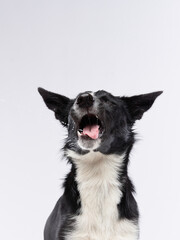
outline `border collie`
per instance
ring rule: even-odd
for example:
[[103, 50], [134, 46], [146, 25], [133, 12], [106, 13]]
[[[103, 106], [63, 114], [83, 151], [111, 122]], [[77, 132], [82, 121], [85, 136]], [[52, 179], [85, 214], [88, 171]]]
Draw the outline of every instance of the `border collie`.
[[48, 108], [54, 112], [57, 119], [67, 128], [68, 134], [63, 150], [65, 157], [71, 165], [71, 170], [67, 176], [63, 184], [64, 192], [58, 201], [54, 209], [48, 219], [45, 226], [44, 235], [44, 240], [137, 240], [139, 237], [139, 229], [138, 222], [139, 214], [137, 204], [133, 195], [135, 191], [132, 183], [128, 176], [128, 169], [129, 155], [135, 141], [135, 135], [133, 131], [133, 126], [136, 120], [141, 119], [143, 115], [152, 105], [155, 100], [163, 91], [129, 97], [119, 97], [102, 90], [95, 92], [88, 91], [81, 93], [74, 99], [70, 99], [64, 96], [38, 88], [39, 92]]

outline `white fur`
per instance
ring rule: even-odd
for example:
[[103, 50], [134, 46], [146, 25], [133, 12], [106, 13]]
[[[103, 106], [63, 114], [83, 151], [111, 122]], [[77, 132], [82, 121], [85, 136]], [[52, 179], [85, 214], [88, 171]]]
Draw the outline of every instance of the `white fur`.
[[104, 155], [98, 152], [91, 151], [90, 153], [84, 155], [80, 155], [70, 150], [66, 154], [71, 157], [77, 167], [77, 174], [76, 179], [78, 183], [78, 189], [80, 193], [81, 201], [81, 214], [75, 217], [75, 230], [74, 230], [66, 236], [66, 240], [136, 240], [138, 235], [138, 228], [136, 224], [131, 221], [125, 220], [119, 220], [118, 215], [117, 205], [120, 201], [122, 196], [121, 185], [118, 179], [119, 170], [120, 170], [123, 163], [124, 155], [120, 156], [114, 154], [108, 155]]

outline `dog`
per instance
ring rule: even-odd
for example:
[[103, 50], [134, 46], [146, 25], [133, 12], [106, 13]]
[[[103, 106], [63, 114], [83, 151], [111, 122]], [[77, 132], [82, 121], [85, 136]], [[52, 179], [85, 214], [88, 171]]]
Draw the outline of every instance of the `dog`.
[[135, 140], [135, 134], [133, 130], [133, 126], [136, 120], [140, 120], [145, 112], [151, 107], [155, 100], [162, 92], [162, 91], [128, 97], [124, 97], [115, 96], [103, 90], [95, 92], [88, 91], [81, 93], [74, 99], [70, 99], [62, 95], [50, 92], [42, 88], [38, 88], [39, 92], [48, 108], [54, 112], [56, 118], [63, 126], [67, 128], [68, 134], [63, 148], [64, 152], [64, 156], [71, 165], [71, 169], [63, 184], [64, 192], [56, 204], [46, 223], [44, 231], [44, 240], [135, 240], [139, 239], [139, 213], [137, 204], [134, 196], [135, 190], [132, 182], [128, 176], [128, 170], [129, 156]]

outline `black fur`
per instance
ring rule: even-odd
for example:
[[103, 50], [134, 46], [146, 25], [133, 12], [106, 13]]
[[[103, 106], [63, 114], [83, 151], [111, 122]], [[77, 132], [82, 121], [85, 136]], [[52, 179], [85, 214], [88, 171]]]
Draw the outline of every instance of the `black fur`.
[[[78, 130], [83, 115], [90, 114], [98, 115], [98, 117], [101, 121], [102, 133], [100, 146], [93, 151], [98, 151], [104, 154], [120, 154], [127, 152], [124, 161], [123, 168], [119, 174], [119, 181], [121, 182], [123, 195], [117, 207], [120, 219], [128, 219], [138, 223], [139, 214], [137, 204], [133, 196], [134, 191], [134, 187], [128, 176], [128, 169], [129, 155], [135, 141], [135, 135], [133, 131], [133, 125], [135, 121], [141, 119], [144, 113], [151, 107], [157, 96], [158, 96], [162, 93], [161, 91], [147, 94], [130, 97], [116, 97], [105, 91], [98, 91], [92, 96], [90, 92], [87, 92], [79, 94], [76, 99], [70, 99], [64, 96], [47, 91], [39, 87], [39, 92], [43, 98], [48, 108], [54, 112], [55, 116], [68, 131], [68, 135], [64, 147], [64, 154], [71, 165], [71, 170], [64, 182], [64, 192], [58, 201], [53, 211], [48, 219], [45, 227], [44, 236], [44, 240], [65, 240], [66, 231], [72, 231], [74, 227], [74, 220], [69, 216], [76, 216], [80, 214], [81, 204], [81, 199], [76, 180], [76, 166], [74, 162], [70, 157], [66, 156], [67, 150], [71, 150], [82, 155], [89, 153], [89, 147], [93, 140], [83, 136], [83, 142], [88, 149], [83, 149], [77, 144], [78, 138]], [[96, 100], [98, 103], [98, 109], [93, 109]]]

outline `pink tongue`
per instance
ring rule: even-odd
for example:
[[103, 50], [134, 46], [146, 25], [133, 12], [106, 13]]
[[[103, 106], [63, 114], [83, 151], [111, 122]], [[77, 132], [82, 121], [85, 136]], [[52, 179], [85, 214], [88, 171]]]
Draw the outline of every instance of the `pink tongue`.
[[89, 137], [93, 139], [97, 139], [99, 135], [99, 125], [95, 125], [93, 126], [88, 126], [83, 129], [83, 133], [84, 135], [88, 135]]

